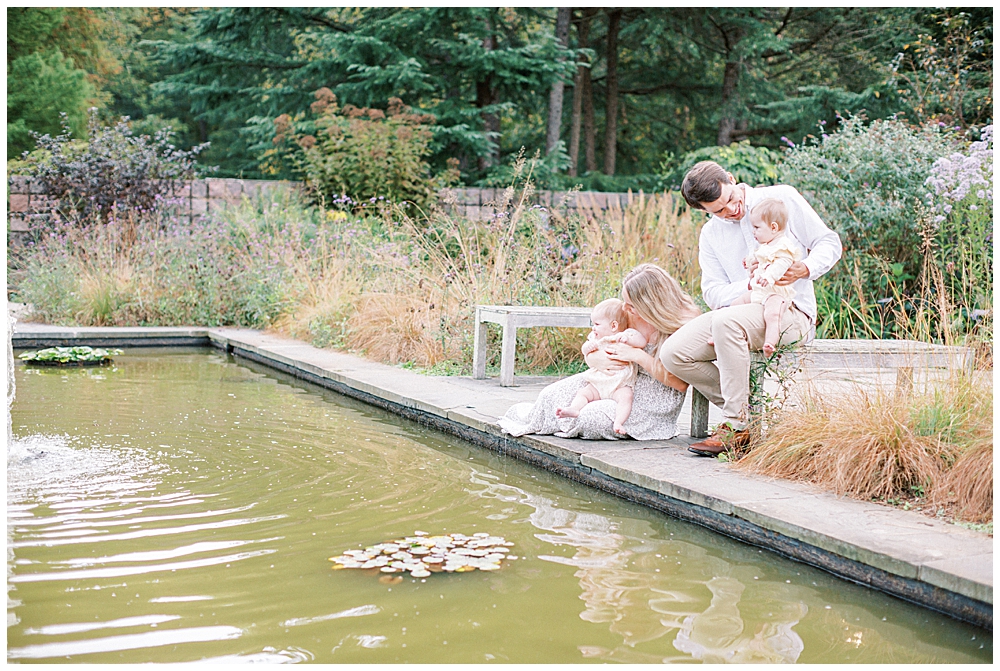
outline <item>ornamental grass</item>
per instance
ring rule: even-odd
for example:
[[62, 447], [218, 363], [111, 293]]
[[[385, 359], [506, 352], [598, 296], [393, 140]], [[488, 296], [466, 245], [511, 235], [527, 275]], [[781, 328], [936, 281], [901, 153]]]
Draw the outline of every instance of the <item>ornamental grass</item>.
[[784, 409], [763, 440], [733, 466], [754, 473], [810, 482], [854, 498], [892, 502], [910, 500], [950, 511], [957, 519], [975, 522], [992, 521], [992, 464], [993, 416], [992, 381], [984, 374], [953, 371], [945, 378], [902, 392], [880, 386], [868, 387], [857, 383], [850, 389], [834, 395], [827, 387], [806, 389], [795, 406]]
[[[256, 201], [245, 200], [190, 222], [167, 215], [137, 221], [134, 212], [114, 213], [109, 219], [55, 223], [37, 231], [33, 244], [13, 253], [7, 262], [16, 298], [31, 305], [34, 317], [53, 324], [99, 325], [232, 325], [268, 329], [322, 346], [356, 352], [376, 361], [457, 373], [471, 370], [475, 304], [590, 306], [619, 293], [621, 278], [634, 266], [647, 260], [661, 264], [692, 292], [700, 274], [695, 260], [699, 227], [672, 196], [635, 194], [622, 209], [584, 211], [531, 205], [531, 182], [526, 180], [498, 196], [491, 218], [479, 222], [438, 209], [419, 213], [378, 201], [361, 203], [340, 199], [331, 210], [310, 205], [302, 195], [290, 190]], [[580, 329], [538, 329], [520, 333], [517, 371], [558, 370], [580, 365], [579, 346], [585, 334]], [[499, 366], [499, 347], [490, 347], [490, 366]], [[499, 341], [499, 330], [490, 330], [489, 339]]]

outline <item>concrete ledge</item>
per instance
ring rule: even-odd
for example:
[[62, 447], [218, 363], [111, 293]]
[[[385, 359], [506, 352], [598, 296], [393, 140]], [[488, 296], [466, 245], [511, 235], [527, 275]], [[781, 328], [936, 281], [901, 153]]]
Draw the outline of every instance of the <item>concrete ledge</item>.
[[125, 347], [161, 345], [211, 345], [247, 359], [449, 433], [476, 444], [753, 545], [817, 567], [844, 578], [992, 630], [993, 592], [993, 539], [918, 514], [836, 496], [804, 484], [745, 475], [717, 461], [695, 457], [685, 450], [691, 439], [681, 438], [665, 441], [588, 441], [542, 436], [513, 437], [501, 433], [495, 422], [515, 401], [532, 401], [547, 380], [519, 378], [517, 387], [500, 387], [496, 380], [426, 376], [252, 330], [221, 328], [68, 328], [17, 323], [12, 338], [15, 348], [83, 344]]
[[36, 348], [61, 347], [85, 344], [94, 347], [144, 347], [167, 346], [203, 346], [212, 344], [208, 329], [196, 327], [67, 327], [28, 323], [16, 325], [12, 338], [14, 348]]

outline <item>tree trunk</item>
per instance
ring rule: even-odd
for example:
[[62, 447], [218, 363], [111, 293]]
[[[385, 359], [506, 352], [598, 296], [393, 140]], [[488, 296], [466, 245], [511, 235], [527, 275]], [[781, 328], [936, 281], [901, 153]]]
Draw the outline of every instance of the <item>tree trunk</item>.
[[[581, 116], [583, 99], [584, 77], [589, 75], [589, 68], [579, 64], [574, 80], [573, 106], [571, 115], [569, 153], [570, 165], [568, 171], [569, 176], [577, 176], [581, 127]], [[577, 48], [584, 49], [588, 47], [589, 30], [591, 17], [589, 9], [585, 9], [582, 17], [577, 26]]]
[[720, 120], [717, 141], [718, 146], [727, 146], [733, 142], [737, 123], [736, 107], [738, 102], [738, 84], [740, 64], [736, 62], [726, 62], [725, 66], [722, 93], [722, 116]]
[[604, 165], [604, 173], [608, 175], [614, 175], [615, 171], [618, 106], [618, 75], [617, 71], [618, 49], [618, 36], [623, 10], [617, 9], [608, 13], [607, 57], [607, 81]]
[[[551, 154], [557, 147], [560, 137], [564, 91], [565, 84], [560, 77], [553, 83], [550, 93], [548, 115], [546, 147], [546, 154]], [[555, 35], [560, 45], [564, 48], [568, 46], [569, 28], [572, 9], [568, 7], [560, 7], [557, 11], [557, 15]]]
[[[497, 164], [499, 152], [496, 140], [499, 135], [500, 125], [498, 115], [494, 112], [482, 111], [481, 115], [489, 148], [487, 155], [479, 157], [478, 162], [480, 170], [486, 170]], [[480, 109], [487, 108], [495, 103], [495, 94], [492, 74], [488, 74], [481, 80], [476, 83], [476, 107]], [[491, 51], [495, 49], [492, 17], [488, 14], [485, 20], [487, 35], [481, 44], [486, 51]]]
[[594, 113], [594, 105], [590, 71], [588, 67], [584, 72], [582, 86], [583, 102], [583, 119], [585, 154], [585, 164], [586, 172], [595, 172], [597, 168], [595, 143], [596, 133]]

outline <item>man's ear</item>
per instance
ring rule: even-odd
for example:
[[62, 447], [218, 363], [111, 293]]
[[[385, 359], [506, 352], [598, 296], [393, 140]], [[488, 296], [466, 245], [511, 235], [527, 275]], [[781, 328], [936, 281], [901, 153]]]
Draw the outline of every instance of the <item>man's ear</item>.
[[737, 183], [734, 177], [731, 173], [727, 171], [726, 174], [731, 184], [735, 185]]

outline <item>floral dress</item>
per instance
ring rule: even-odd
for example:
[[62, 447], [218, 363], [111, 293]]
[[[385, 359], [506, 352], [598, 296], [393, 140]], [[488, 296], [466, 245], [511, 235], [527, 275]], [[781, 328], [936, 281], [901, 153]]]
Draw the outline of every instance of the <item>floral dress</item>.
[[[624, 437], [615, 433], [613, 427], [616, 405], [615, 400], [607, 399], [588, 403], [576, 418], [556, 418], [555, 408], [570, 406], [575, 395], [587, 384], [587, 371], [558, 381], [544, 388], [534, 403], [517, 403], [497, 423], [505, 432], [515, 436], [530, 434], [554, 435], [562, 437], [602, 440], [616, 440]], [[672, 438], [678, 435], [677, 420], [686, 394], [664, 385], [651, 376], [640, 366], [634, 387], [634, 398], [631, 414], [622, 427], [630, 437], [639, 440], [655, 440]], [[654, 343], [643, 349], [654, 357], [657, 348]]]

